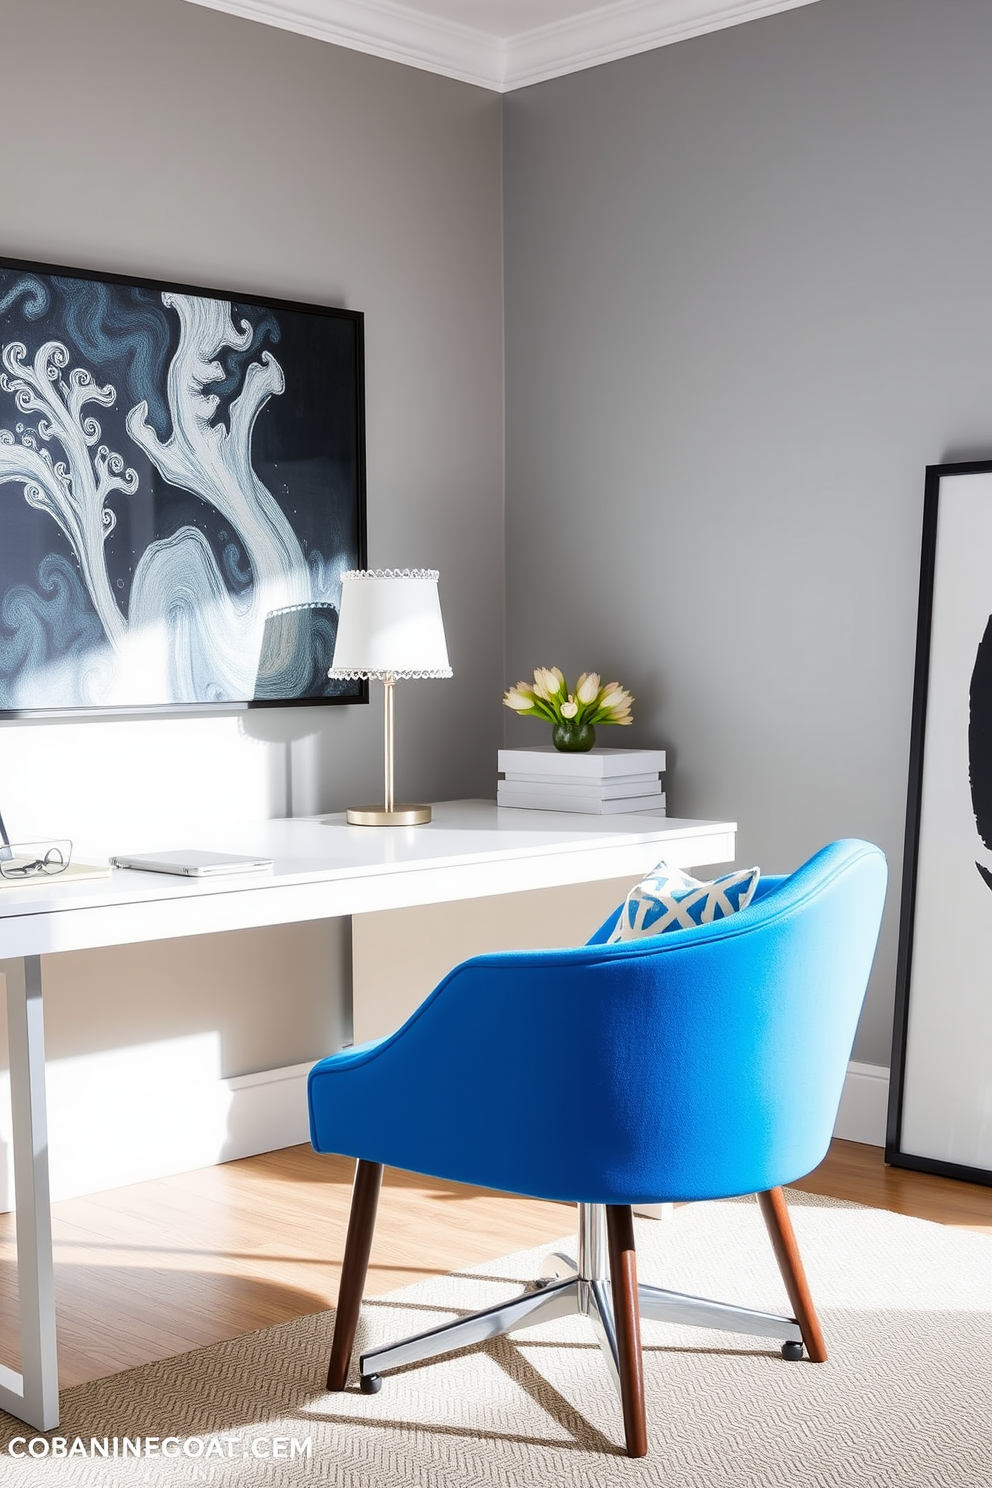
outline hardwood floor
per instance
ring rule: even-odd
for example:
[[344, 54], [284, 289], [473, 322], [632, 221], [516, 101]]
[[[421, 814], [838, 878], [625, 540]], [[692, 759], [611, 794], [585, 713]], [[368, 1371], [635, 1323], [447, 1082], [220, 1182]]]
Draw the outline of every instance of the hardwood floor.
[[[307, 1145], [53, 1204], [60, 1382], [67, 1386], [335, 1305], [347, 1223], [353, 1167], [351, 1160], [316, 1156]], [[390, 1171], [384, 1183], [366, 1292], [382, 1294], [428, 1275], [442, 1273], [567, 1234], [572, 1218], [566, 1206], [514, 1198]], [[10, 1347], [16, 1314], [11, 1216], [0, 1216], [0, 1362], [19, 1367]]]
[[[347, 1221], [353, 1164], [343, 1159], [319, 1157], [303, 1146], [53, 1205], [61, 1384], [68, 1386], [334, 1305]], [[366, 1292], [378, 1295], [416, 1280], [558, 1238], [571, 1230], [568, 1206], [510, 1197], [387, 1171]], [[880, 1149], [837, 1141], [822, 1166], [797, 1187], [992, 1234], [992, 1189], [884, 1167]], [[17, 1368], [9, 1342], [15, 1335], [16, 1304], [11, 1216], [0, 1218], [0, 1360]]]
[[992, 1234], [992, 1188], [884, 1165], [881, 1148], [835, 1139], [824, 1162], [812, 1174], [792, 1186], [800, 1189], [946, 1224], [968, 1228]]

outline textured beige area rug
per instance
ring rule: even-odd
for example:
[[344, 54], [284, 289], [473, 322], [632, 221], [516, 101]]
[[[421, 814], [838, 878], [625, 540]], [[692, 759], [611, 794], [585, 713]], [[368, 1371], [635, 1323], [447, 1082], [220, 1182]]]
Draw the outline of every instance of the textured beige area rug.
[[[222, 1488], [325, 1484], [356, 1488], [605, 1488], [614, 1484], [690, 1488], [989, 1488], [992, 1483], [992, 1238], [798, 1193], [790, 1205], [832, 1356], [827, 1364], [787, 1363], [759, 1340], [653, 1324], [643, 1327], [650, 1455], [639, 1462], [624, 1457], [619, 1404], [588, 1322], [570, 1317], [432, 1364], [391, 1374], [377, 1396], [322, 1391], [333, 1314], [316, 1315], [64, 1392], [61, 1427], [46, 1440], [0, 1413], [0, 1483], [78, 1488], [203, 1483]], [[636, 1222], [642, 1280], [780, 1312], [788, 1309], [755, 1202], [743, 1200], [678, 1209], [671, 1220]], [[475, 1271], [421, 1283], [365, 1305], [360, 1346], [393, 1339], [511, 1295], [536, 1275], [546, 1248], [508, 1257]], [[152, 1456], [123, 1457], [124, 1439], [141, 1444]]]

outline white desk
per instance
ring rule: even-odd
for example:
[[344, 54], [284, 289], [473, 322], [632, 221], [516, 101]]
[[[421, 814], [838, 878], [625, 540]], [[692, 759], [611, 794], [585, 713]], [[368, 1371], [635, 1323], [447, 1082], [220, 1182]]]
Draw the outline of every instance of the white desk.
[[38, 1429], [51, 1431], [59, 1422], [43, 1029], [41, 956], [61, 952], [350, 915], [628, 876], [633, 880], [663, 856], [680, 867], [722, 862], [734, 857], [736, 824], [644, 816], [595, 817], [497, 808], [491, 801], [439, 803], [431, 825], [408, 828], [349, 828], [341, 817], [263, 822], [223, 831], [225, 850], [270, 856], [276, 865], [272, 875], [192, 880], [166, 875], [116, 870], [107, 878], [60, 884], [56, 878], [0, 892], [0, 967], [6, 979], [10, 1057], [22, 1372], [0, 1365], [0, 1406]]

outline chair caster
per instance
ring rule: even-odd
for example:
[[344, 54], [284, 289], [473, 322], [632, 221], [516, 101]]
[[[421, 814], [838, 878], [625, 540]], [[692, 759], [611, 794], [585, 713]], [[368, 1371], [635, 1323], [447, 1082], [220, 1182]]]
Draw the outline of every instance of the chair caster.
[[781, 1353], [783, 1359], [789, 1361], [797, 1361], [802, 1359], [804, 1351], [804, 1346], [802, 1342], [794, 1341], [788, 1341], [782, 1344]]
[[360, 1392], [365, 1395], [370, 1395], [380, 1392], [382, 1385], [382, 1379], [380, 1375], [376, 1374], [360, 1376], [359, 1381]]

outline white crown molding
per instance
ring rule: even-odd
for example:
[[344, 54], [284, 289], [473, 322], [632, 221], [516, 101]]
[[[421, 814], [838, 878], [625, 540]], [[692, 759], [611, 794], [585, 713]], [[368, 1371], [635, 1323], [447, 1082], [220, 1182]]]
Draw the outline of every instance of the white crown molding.
[[502, 92], [808, 4], [818, 0], [616, 0], [559, 22], [503, 38], [392, 0], [189, 0], [194, 3]]
[[506, 52], [506, 41], [471, 27], [437, 18], [392, 0], [190, 0], [194, 3], [421, 69], [434, 72], [501, 92]]
[[693, 37], [812, 3], [817, 0], [626, 0], [622, 3], [611, 3], [566, 20], [509, 38], [506, 67], [500, 91], [508, 91]]

